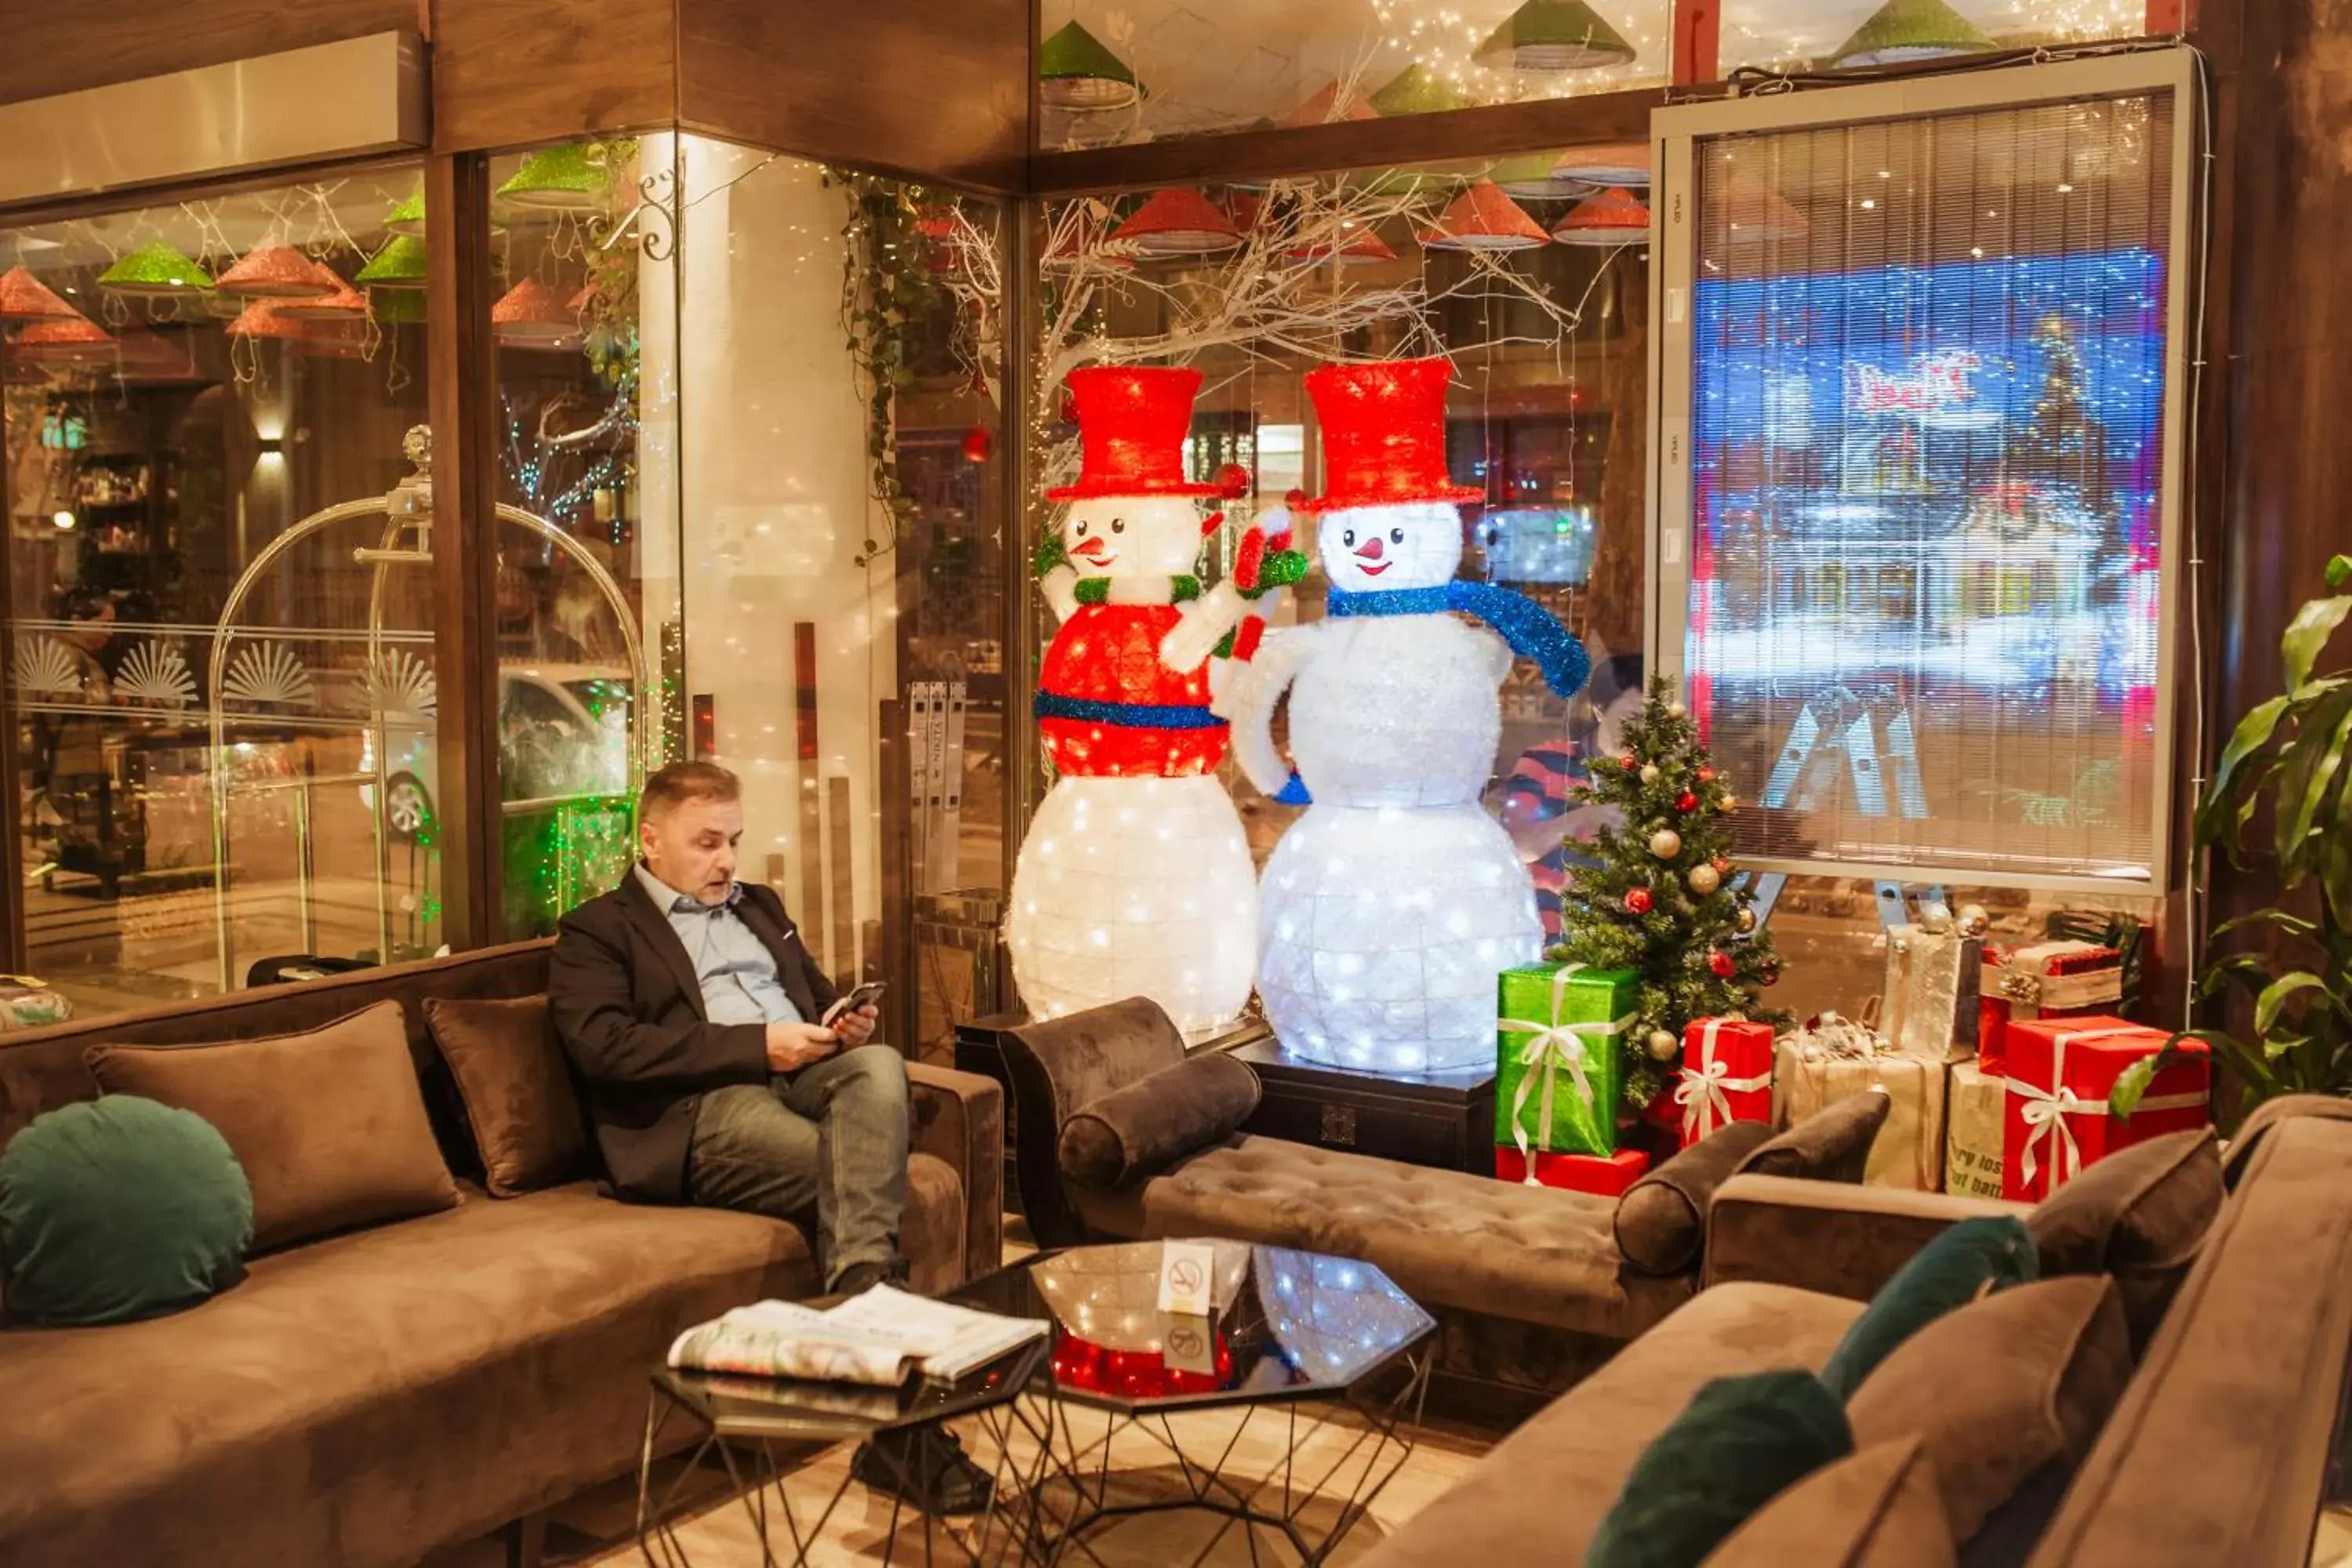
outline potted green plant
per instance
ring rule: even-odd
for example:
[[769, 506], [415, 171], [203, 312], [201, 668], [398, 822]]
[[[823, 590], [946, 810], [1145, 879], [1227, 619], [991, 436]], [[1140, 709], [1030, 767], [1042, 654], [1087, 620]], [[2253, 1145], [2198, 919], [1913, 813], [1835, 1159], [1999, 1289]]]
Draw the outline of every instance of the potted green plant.
[[2220, 851], [2242, 868], [2269, 864], [2283, 900], [2312, 883], [2315, 894], [2296, 901], [2305, 913], [2273, 905], [2231, 920], [2212, 931], [2217, 942], [2238, 930], [2266, 928], [2262, 950], [2230, 952], [2213, 962], [2200, 978], [2195, 996], [2201, 1011], [2236, 990], [2252, 995], [2251, 1040], [2213, 1026], [2185, 1029], [2159, 1055], [2126, 1074], [2113, 1091], [2111, 1107], [2126, 1116], [2153, 1076], [2186, 1039], [2202, 1039], [2244, 1084], [2246, 1107], [2288, 1092], [2352, 1095], [2352, 769], [2345, 765], [2352, 742], [2352, 668], [2315, 669], [2332, 637], [2352, 612], [2352, 556], [2336, 555], [2325, 571], [2327, 595], [2303, 605], [2282, 637], [2286, 690], [2257, 705], [2236, 726], [2198, 804], [2194, 832], [2199, 852]]

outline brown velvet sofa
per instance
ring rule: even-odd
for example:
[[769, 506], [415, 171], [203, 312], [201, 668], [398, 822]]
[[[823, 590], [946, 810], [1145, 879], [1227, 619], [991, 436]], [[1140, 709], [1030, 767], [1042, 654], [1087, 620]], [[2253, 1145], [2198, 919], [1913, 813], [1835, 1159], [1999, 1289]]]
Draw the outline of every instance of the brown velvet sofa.
[[[753, 1215], [625, 1205], [583, 1182], [504, 1200], [487, 1196], [467, 1121], [424, 1024], [425, 999], [520, 997], [544, 990], [550, 943], [533, 942], [0, 1037], [0, 1143], [38, 1113], [96, 1093], [81, 1053], [91, 1045], [206, 1043], [306, 1030], [390, 997], [402, 1003], [436, 1134], [463, 1194], [457, 1208], [308, 1242], [253, 1259], [246, 1280], [200, 1307], [156, 1320], [91, 1330], [0, 1329], [0, 1559], [11, 1568], [85, 1568], [113, 1563], [362, 1568], [412, 1563], [436, 1546], [507, 1528], [519, 1552], [537, 1510], [634, 1468], [644, 1433], [647, 1372], [682, 1328], [760, 1297], [809, 1295], [818, 1288], [805, 1234]], [[1002, 1102], [992, 1079], [911, 1063], [914, 1148], [903, 1241], [919, 1288], [947, 1289], [1001, 1262]]]
[[[2098, 1429], [2026, 1562], [2036, 1568], [2305, 1568], [2316, 1511], [2328, 1491], [2352, 1332], [2352, 1129], [2343, 1101], [2278, 1101], [2242, 1129], [2228, 1157], [2235, 1181], [2112, 1412]], [[1362, 1568], [1438, 1568], [1523, 1556], [1533, 1542], [1545, 1562], [1579, 1562], [1639, 1454], [1708, 1380], [1781, 1367], [1821, 1368], [1866, 1299], [1928, 1235], [1990, 1205], [1938, 1195], [1738, 1175], [1716, 1194], [1706, 1287], [1493, 1449], [1465, 1479], [1362, 1558]], [[1847, 1555], [1837, 1523], [1794, 1521], [1803, 1545], [1777, 1558], [1790, 1563], [1949, 1563], [1940, 1540], [1896, 1555]]]
[[[1199, 1092], [1184, 1078], [1211, 1060], [1187, 1055], [1181, 1037], [1156, 1005], [1138, 997], [1007, 1031], [1003, 1061], [1014, 1101], [1015, 1160], [1027, 1222], [1041, 1246], [1068, 1246], [1095, 1239], [1217, 1237], [1350, 1257], [1372, 1262], [1439, 1319], [1442, 1335], [1430, 1393], [1434, 1408], [1484, 1424], [1507, 1424], [1530, 1415], [1692, 1299], [1701, 1281], [1696, 1232], [1688, 1264], [1664, 1272], [1633, 1266], [1620, 1246], [1616, 1198], [1513, 1184], [1255, 1135], [1195, 1137], [1186, 1152], [1112, 1186], [1072, 1180], [1072, 1132], [1101, 1108], [1129, 1100], [1161, 1122], [1214, 1121], [1175, 1101]], [[1834, 1184], [1786, 1176], [1776, 1184], [1799, 1191]], [[1225, 1074], [1199, 1078], [1218, 1089]]]

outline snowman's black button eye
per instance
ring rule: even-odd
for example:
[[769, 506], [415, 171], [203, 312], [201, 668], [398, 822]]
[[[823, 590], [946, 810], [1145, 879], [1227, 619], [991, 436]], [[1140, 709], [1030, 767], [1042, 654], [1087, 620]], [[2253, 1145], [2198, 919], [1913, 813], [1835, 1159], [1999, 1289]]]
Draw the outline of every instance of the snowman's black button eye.
[[1343, 532], [1343, 543], [1348, 546], [1353, 546], [1356, 542], [1355, 531], [1349, 530]]
[[1086, 521], [1079, 521], [1076, 525], [1075, 531], [1076, 537], [1083, 539], [1087, 536], [1088, 525]]
[[1111, 531], [1115, 533], [1123, 533], [1125, 526], [1124, 520], [1120, 518], [1114, 518], [1110, 524]]
[[1390, 539], [1392, 543], [1402, 544], [1404, 541], [1405, 533], [1402, 527], [1391, 530]]

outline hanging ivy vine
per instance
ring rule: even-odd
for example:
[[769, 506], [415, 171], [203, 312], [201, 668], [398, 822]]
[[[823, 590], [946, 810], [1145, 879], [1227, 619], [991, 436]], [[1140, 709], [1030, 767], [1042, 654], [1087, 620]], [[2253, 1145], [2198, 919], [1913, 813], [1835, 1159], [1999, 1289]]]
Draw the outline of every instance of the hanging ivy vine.
[[927, 264], [924, 243], [917, 228], [919, 206], [927, 199], [922, 187], [854, 171], [828, 168], [825, 182], [846, 194], [841, 310], [848, 351], [858, 372], [866, 403], [869, 493], [890, 518], [889, 539], [866, 538], [859, 564], [889, 548], [912, 531], [917, 505], [900, 481], [895, 414], [897, 399], [914, 381], [909, 351], [917, 323], [936, 300], [939, 287]]

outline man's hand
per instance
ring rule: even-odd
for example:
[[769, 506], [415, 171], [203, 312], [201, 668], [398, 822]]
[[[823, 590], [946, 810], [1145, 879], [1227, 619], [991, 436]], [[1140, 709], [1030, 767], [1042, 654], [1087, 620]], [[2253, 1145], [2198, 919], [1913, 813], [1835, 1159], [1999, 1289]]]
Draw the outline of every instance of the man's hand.
[[841, 1039], [832, 1028], [803, 1022], [777, 1022], [766, 1026], [766, 1052], [769, 1068], [775, 1072], [790, 1072], [819, 1061], [840, 1048]]
[[878, 1011], [872, 1004], [856, 1009], [843, 1011], [832, 1018], [831, 1026], [844, 1047], [852, 1048], [865, 1045], [871, 1039], [878, 1021]]

